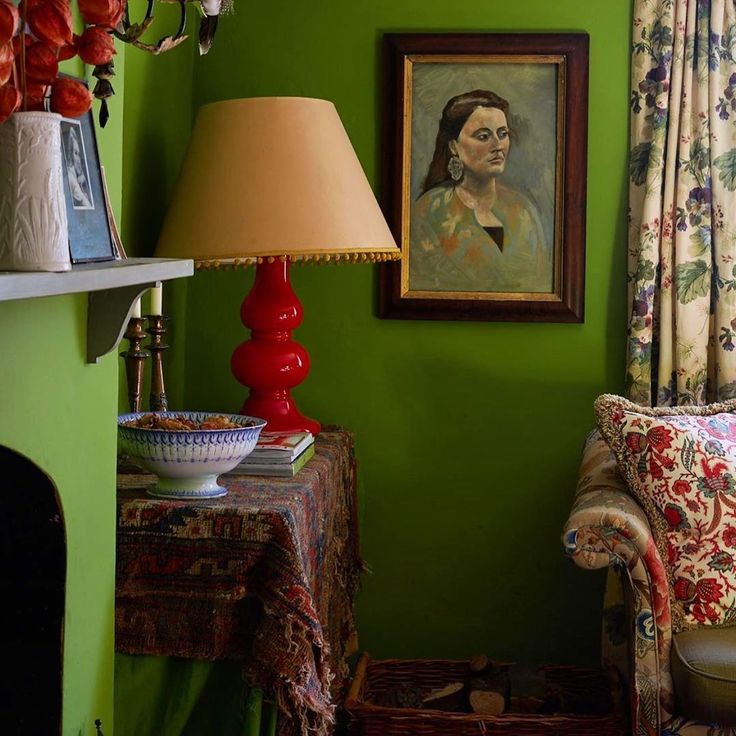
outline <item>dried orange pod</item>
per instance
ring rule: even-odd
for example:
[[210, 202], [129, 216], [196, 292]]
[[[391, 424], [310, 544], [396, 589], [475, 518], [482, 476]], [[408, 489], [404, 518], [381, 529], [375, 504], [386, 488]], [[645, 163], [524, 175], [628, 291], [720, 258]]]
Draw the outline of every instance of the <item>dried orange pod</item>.
[[61, 77], [54, 81], [51, 88], [51, 102], [50, 107], [52, 112], [56, 112], [66, 117], [80, 117], [91, 108], [93, 99], [91, 92], [82, 83], [72, 79]]
[[108, 63], [116, 52], [111, 34], [102, 28], [98, 27], [89, 27], [82, 33], [77, 43], [77, 52], [84, 63], [92, 65], [100, 65]]
[[13, 53], [12, 44], [7, 43], [0, 46], [0, 85], [3, 85], [7, 83], [12, 75], [13, 63], [15, 58]]
[[21, 94], [17, 88], [9, 84], [0, 87], [0, 122], [4, 122], [8, 117], [20, 107], [21, 101]]
[[78, 35], [74, 34], [72, 43], [61, 46], [58, 50], [58, 60], [59, 62], [67, 60], [72, 58], [77, 55], [77, 44], [79, 37]]
[[124, 11], [125, 3], [121, 0], [78, 0], [78, 7], [81, 14], [86, 23], [90, 25], [97, 25], [112, 28], [116, 28], [120, 21]]
[[15, 5], [7, 0], [0, 0], [0, 44], [5, 44], [11, 41], [18, 29], [20, 16], [18, 10]]
[[22, 17], [24, 13], [27, 14], [31, 7], [32, 7], [42, 0], [19, 0], [18, 7], [19, 12]]
[[37, 0], [28, 8], [27, 17], [27, 22], [30, 29], [36, 38], [54, 47], [63, 46], [73, 41], [72, 23], [72, 16], [69, 3], [65, 0]]
[[[13, 38], [12, 43], [13, 52], [16, 57], [20, 55], [20, 48], [21, 36], [19, 35]], [[33, 38], [30, 34], [26, 33], [22, 37], [25, 43], [27, 49], [33, 42]]]
[[50, 84], [56, 77], [58, 73], [58, 62], [56, 53], [51, 47], [44, 43], [39, 41], [34, 43], [27, 48], [25, 64], [26, 72], [26, 76], [29, 81]]
[[48, 86], [47, 84], [35, 83], [29, 83], [25, 92], [24, 105], [25, 109], [32, 111], [45, 111], [45, 103]]

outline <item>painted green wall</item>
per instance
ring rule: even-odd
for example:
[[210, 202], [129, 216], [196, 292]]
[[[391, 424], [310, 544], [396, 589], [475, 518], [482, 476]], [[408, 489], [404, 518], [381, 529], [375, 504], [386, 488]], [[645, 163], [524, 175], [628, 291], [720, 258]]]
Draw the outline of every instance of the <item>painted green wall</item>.
[[[191, 129], [193, 69], [196, 45], [191, 38], [180, 46], [160, 56], [154, 56], [131, 48], [126, 58], [125, 95], [123, 143], [123, 198], [122, 239], [129, 256], [149, 257], [153, 255], [158, 235], [186, 147]], [[164, 312], [175, 317], [169, 324], [167, 339], [170, 349], [164, 354], [167, 392], [171, 408], [182, 408], [183, 356], [186, 334], [184, 328], [186, 313], [186, 280], [178, 282], [167, 282], [164, 288]], [[158, 3], [156, 13], [156, 20], [145, 40], [155, 40], [176, 27], [179, 15], [178, 6]], [[196, 14], [191, 7], [189, 15], [189, 33], [196, 31]], [[120, 409], [126, 410], [125, 392], [121, 382]], [[144, 315], [148, 297], [144, 297]]]
[[[358, 608], [362, 646], [377, 656], [463, 656], [480, 650], [504, 658], [550, 661], [594, 661], [597, 656], [603, 577], [576, 569], [563, 558], [559, 536], [570, 505], [583, 439], [593, 423], [592, 400], [603, 390], [621, 390], [624, 350], [627, 122], [630, 10], [628, 3], [528, 0], [516, 3], [485, 0], [448, 3], [443, 0], [375, 0], [369, 3], [280, 0], [268, 3], [242, 3], [235, 15], [222, 19], [214, 51], [195, 65], [195, 106], [212, 100], [259, 95], [321, 96], [334, 101], [371, 182], [379, 180], [380, 38], [385, 31], [587, 31], [590, 35], [590, 93], [586, 323], [574, 325], [384, 321], [375, 315], [376, 270], [369, 266], [295, 268], [293, 279], [307, 318], [296, 336], [309, 348], [314, 366], [308, 381], [295, 392], [303, 410], [325, 422], [341, 423], [355, 430], [360, 468], [363, 552], [374, 573], [366, 577]], [[245, 393], [229, 373], [229, 354], [246, 333], [238, 321], [238, 308], [253, 276], [245, 271], [199, 274], [188, 284], [185, 399], [188, 408], [238, 409]]]
[[[193, 43], [191, 39], [170, 52], [156, 56], [131, 48], [126, 55], [124, 116], [123, 145], [123, 210], [122, 229], [125, 247], [129, 256], [148, 256], [152, 255], [165, 212], [165, 208], [176, 180], [191, 128], [192, 100]], [[171, 24], [178, 20], [179, 7], [160, 4], [156, 10], [156, 21], [144, 40], [154, 40], [171, 29]], [[196, 28], [192, 18], [190, 32]]]

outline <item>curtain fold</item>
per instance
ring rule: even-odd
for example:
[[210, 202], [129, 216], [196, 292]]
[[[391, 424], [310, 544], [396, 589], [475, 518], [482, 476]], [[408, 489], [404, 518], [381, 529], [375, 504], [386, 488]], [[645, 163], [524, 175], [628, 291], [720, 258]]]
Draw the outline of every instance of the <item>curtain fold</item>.
[[635, 0], [632, 57], [629, 241], [629, 320], [626, 389], [630, 399], [645, 405], [697, 404], [736, 397], [736, 11], [733, 0]]

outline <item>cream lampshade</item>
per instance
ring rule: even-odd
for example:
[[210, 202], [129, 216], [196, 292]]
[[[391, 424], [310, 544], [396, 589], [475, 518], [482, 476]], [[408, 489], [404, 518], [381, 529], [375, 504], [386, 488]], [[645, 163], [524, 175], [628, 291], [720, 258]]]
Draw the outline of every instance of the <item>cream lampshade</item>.
[[302, 321], [302, 307], [290, 286], [289, 271], [291, 261], [359, 262], [393, 260], [401, 256], [333, 104], [319, 99], [275, 97], [233, 100], [210, 104], [200, 108], [183, 167], [156, 251], [158, 257], [193, 258], [198, 268], [258, 264], [254, 284], [241, 309], [242, 322], [254, 332], [250, 340], [236, 348], [230, 364], [237, 379], [250, 388], [250, 395], [240, 411], [265, 418], [271, 431], [319, 431], [319, 423], [300, 415], [289, 392], [307, 376], [310, 361], [305, 350], [291, 339], [291, 333]]

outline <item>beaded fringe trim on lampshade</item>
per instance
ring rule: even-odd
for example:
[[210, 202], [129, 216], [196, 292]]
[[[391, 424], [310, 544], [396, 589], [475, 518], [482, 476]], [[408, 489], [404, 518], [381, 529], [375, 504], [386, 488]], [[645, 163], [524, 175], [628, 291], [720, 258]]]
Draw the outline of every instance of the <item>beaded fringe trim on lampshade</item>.
[[329, 253], [321, 254], [317, 253], [300, 255], [278, 255], [253, 257], [195, 260], [195, 269], [200, 270], [211, 270], [246, 267], [265, 262], [272, 263], [278, 261], [284, 262], [288, 260], [293, 263], [299, 264], [316, 263], [336, 263], [340, 262], [351, 263], [374, 263], [391, 261], [400, 259], [402, 254], [398, 251], [390, 252], [351, 252], [333, 254]]

